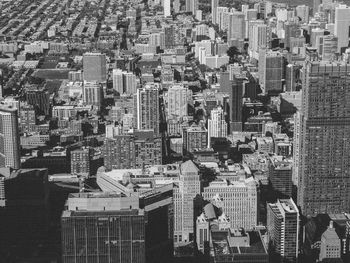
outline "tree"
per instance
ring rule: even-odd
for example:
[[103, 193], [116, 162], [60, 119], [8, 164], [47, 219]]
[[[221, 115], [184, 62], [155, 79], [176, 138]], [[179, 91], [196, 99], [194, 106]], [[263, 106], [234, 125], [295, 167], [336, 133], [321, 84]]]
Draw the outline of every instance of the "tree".
[[229, 57], [229, 63], [231, 64], [237, 62], [238, 62], [238, 55], [240, 55], [240, 52], [239, 52], [237, 47], [233, 46], [232, 46], [228, 49], [227, 54]]

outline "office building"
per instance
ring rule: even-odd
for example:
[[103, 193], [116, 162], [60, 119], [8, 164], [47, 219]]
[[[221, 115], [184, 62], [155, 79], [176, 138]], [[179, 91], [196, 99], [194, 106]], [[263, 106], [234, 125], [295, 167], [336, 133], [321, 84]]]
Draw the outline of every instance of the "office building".
[[211, 0], [211, 10], [212, 18], [212, 22], [214, 25], [217, 24], [217, 8], [219, 4], [219, 0]]
[[197, 166], [190, 160], [181, 164], [180, 171], [178, 187], [174, 189], [174, 216], [175, 214], [174, 223], [174, 242], [189, 242], [194, 240], [194, 200], [195, 196], [201, 193], [201, 186], [199, 170]]
[[136, 77], [133, 73], [129, 72], [123, 72], [122, 70], [118, 69], [113, 69], [112, 75], [113, 81], [113, 89], [115, 90], [120, 94], [131, 94], [129, 95], [136, 93], [137, 84], [136, 81]]
[[87, 105], [93, 105], [99, 107], [101, 106], [103, 98], [103, 89], [101, 84], [96, 82], [84, 82], [83, 91], [83, 100], [86, 106]]
[[284, 67], [284, 59], [281, 53], [277, 51], [272, 51], [264, 49], [260, 49], [259, 56], [259, 80], [263, 93], [267, 94], [271, 93], [282, 92], [282, 83]]
[[230, 131], [242, 131], [243, 127], [242, 126], [243, 121], [242, 117], [243, 97], [243, 93], [244, 83], [246, 80], [245, 76], [234, 74], [233, 77], [231, 84], [231, 88], [229, 92], [230, 98], [229, 96], [230, 110]]
[[[62, 255], [63, 263], [74, 262], [78, 260], [84, 261], [109, 262], [121, 262], [138, 263], [153, 262], [157, 263], [169, 261], [173, 254], [173, 249], [171, 239], [173, 235], [173, 220], [172, 187], [166, 187], [159, 189], [153, 189], [147, 192], [138, 195], [132, 192], [110, 193], [88, 193], [70, 194], [66, 204], [66, 209], [63, 213], [61, 218], [62, 230]], [[130, 184], [130, 180], [126, 179], [125, 184]]]
[[73, 174], [81, 176], [88, 177], [90, 176], [92, 171], [91, 167], [92, 165], [93, 149], [89, 147], [85, 147], [71, 151], [71, 174]]
[[26, 89], [26, 100], [30, 105], [34, 106], [38, 114], [47, 116], [50, 115], [51, 97], [49, 91], [45, 89]]
[[137, 130], [153, 130], [155, 134], [159, 134], [159, 125], [160, 121], [159, 110], [159, 83], [147, 83], [144, 87], [137, 90], [137, 97], [136, 95], [137, 103], [136, 107], [137, 121]]
[[21, 131], [25, 132], [29, 132], [36, 123], [36, 114], [35, 109], [32, 105], [28, 104], [22, 104], [20, 107], [20, 125]]
[[338, 37], [338, 52], [342, 53], [349, 45], [350, 35], [350, 7], [349, 7], [345, 5], [340, 5], [335, 8], [335, 24], [334, 28], [335, 36]]
[[198, 8], [198, 0], [186, 0], [185, 3], [186, 12], [188, 12], [192, 14], [193, 15], [195, 15]]
[[278, 263], [281, 262], [281, 263], [285, 262], [296, 263], [297, 261], [299, 245], [299, 231], [300, 221], [298, 208], [292, 199], [278, 199], [276, 203], [267, 203], [267, 227], [269, 244], [269, 248], [270, 262]]
[[271, 32], [269, 27], [261, 20], [257, 20], [255, 21], [251, 21], [249, 25], [249, 55], [253, 58], [257, 60], [259, 60], [259, 52], [261, 48], [267, 48], [269, 47], [270, 37]]
[[319, 260], [322, 261], [325, 259], [339, 259], [341, 256], [341, 241], [334, 227], [333, 226], [333, 221], [330, 221], [330, 224], [326, 231], [322, 234], [321, 239], [320, 249]]
[[188, 111], [187, 111], [189, 99], [191, 97], [192, 93], [188, 88], [186, 88], [182, 85], [175, 84], [177, 85], [172, 85], [168, 90], [168, 102], [167, 100], [168, 106], [168, 111], [167, 113], [168, 119], [177, 118], [182, 118], [188, 115]]
[[305, 23], [309, 23], [309, 12], [310, 14], [309, 6], [303, 5], [298, 5], [296, 8], [296, 16], [298, 16], [301, 20], [301, 22]]
[[269, 180], [273, 189], [275, 193], [278, 198], [288, 198], [292, 197], [292, 189], [293, 185], [292, 176], [292, 163], [286, 160], [284, 160], [282, 156], [277, 156], [273, 155], [275, 156], [270, 157], [269, 174]]
[[338, 45], [337, 47], [338, 42], [338, 38], [333, 35], [321, 35], [323, 36], [318, 36], [316, 40], [316, 46], [318, 50], [318, 52], [322, 59], [322, 60], [326, 61], [325, 60], [329, 61], [336, 60], [336, 54], [338, 50]]
[[207, 131], [204, 127], [200, 126], [193, 125], [189, 127], [185, 127], [183, 131], [183, 140], [184, 154], [193, 152], [196, 149], [203, 149], [207, 147], [208, 138], [206, 137], [208, 136]]
[[243, 230], [245, 229], [228, 229], [224, 230], [212, 230], [210, 234], [210, 252], [213, 262], [240, 262], [268, 263], [269, 259], [268, 253], [262, 233], [258, 230], [248, 231]]
[[211, 113], [211, 117], [208, 121], [208, 148], [211, 148], [211, 138], [213, 137], [218, 138], [227, 136], [227, 128], [228, 130], [227, 124], [225, 120], [225, 116], [222, 107], [218, 107], [218, 108], [212, 110]]
[[228, 28], [227, 37], [228, 40], [235, 39], [244, 39], [245, 37], [245, 16], [243, 12], [234, 12], [229, 14], [229, 24]]
[[226, 179], [218, 179], [210, 183], [208, 187], [204, 187], [202, 195], [204, 199], [209, 200], [217, 199], [218, 200], [222, 200], [222, 208], [225, 213], [230, 219], [230, 224], [231, 228], [243, 228], [248, 230], [253, 228], [257, 226], [257, 199], [258, 201], [257, 192], [257, 187], [256, 183], [252, 177], [246, 179], [241, 179], [237, 181]]
[[84, 81], [91, 82], [105, 82], [107, 77], [107, 71], [106, 67], [107, 63], [106, 60], [106, 56], [105, 54], [97, 53], [85, 53], [83, 56], [83, 71]]
[[49, 199], [50, 193], [48, 179], [48, 171], [46, 168], [42, 169], [27, 169], [13, 170], [9, 168], [0, 168], [0, 253], [3, 255], [0, 261], [9, 262], [13, 260], [7, 260], [10, 251], [18, 252], [15, 257], [17, 261], [26, 261], [32, 256], [31, 252], [37, 250], [39, 246], [46, 248], [46, 244], [49, 234], [49, 225], [52, 225], [49, 216], [51, 212], [49, 204]]
[[349, 65], [344, 62], [335, 62], [331, 63], [322, 61], [313, 61], [307, 60], [303, 69], [303, 93], [302, 100], [301, 121], [300, 125], [301, 129], [298, 148], [299, 152], [298, 172], [299, 176], [298, 191], [298, 202], [304, 215], [312, 215], [322, 213], [339, 213], [345, 211], [350, 211], [350, 172], [348, 168], [350, 165], [350, 152], [348, 136], [350, 132], [350, 106], [347, 99], [350, 95], [350, 84]]
[[171, 15], [171, 0], [163, 0], [163, 6], [164, 16], [167, 17]]
[[167, 49], [171, 49], [175, 47], [176, 46], [175, 35], [175, 27], [173, 25], [169, 25], [164, 27], [164, 47]]
[[18, 111], [17, 109], [7, 105], [0, 105], [0, 137], [1, 141], [0, 150], [0, 167], [10, 167], [15, 169], [19, 169], [21, 165], [20, 158], [21, 155], [20, 150], [19, 126], [18, 123]]

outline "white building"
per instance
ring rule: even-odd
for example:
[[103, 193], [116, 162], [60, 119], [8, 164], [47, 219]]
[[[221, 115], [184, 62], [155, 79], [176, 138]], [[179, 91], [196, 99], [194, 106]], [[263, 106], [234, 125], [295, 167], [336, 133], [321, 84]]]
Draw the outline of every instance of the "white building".
[[350, 20], [350, 7], [349, 7], [345, 5], [339, 5], [339, 6], [335, 8], [335, 34], [338, 38], [338, 52], [340, 52], [341, 48], [348, 47], [350, 38], [349, 36]]
[[227, 124], [225, 120], [225, 116], [222, 107], [218, 107], [218, 108], [212, 110], [211, 113], [211, 117], [208, 121], [208, 148], [211, 148], [211, 138], [214, 137], [226, 137], [227, 135]]

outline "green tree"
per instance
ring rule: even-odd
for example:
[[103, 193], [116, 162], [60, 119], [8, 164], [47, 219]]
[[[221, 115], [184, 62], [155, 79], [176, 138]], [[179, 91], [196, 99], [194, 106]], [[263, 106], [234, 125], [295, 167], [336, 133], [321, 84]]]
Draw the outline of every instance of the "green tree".
[[233, 46], [232, 46], [228, 49], [227, 54], [229, 57], [229, 63], [231, 64], [239, 61], [238, 59], [238, 55], [240, 55], [240, 53], [237, 47]]

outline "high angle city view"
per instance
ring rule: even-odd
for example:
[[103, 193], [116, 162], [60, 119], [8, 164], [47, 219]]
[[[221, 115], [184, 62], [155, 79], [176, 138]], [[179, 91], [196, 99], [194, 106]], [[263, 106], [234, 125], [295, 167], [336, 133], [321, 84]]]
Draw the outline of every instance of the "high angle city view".
[[350, 263], [350, 0], [28, 0], [0, 0], [0, 263]]

